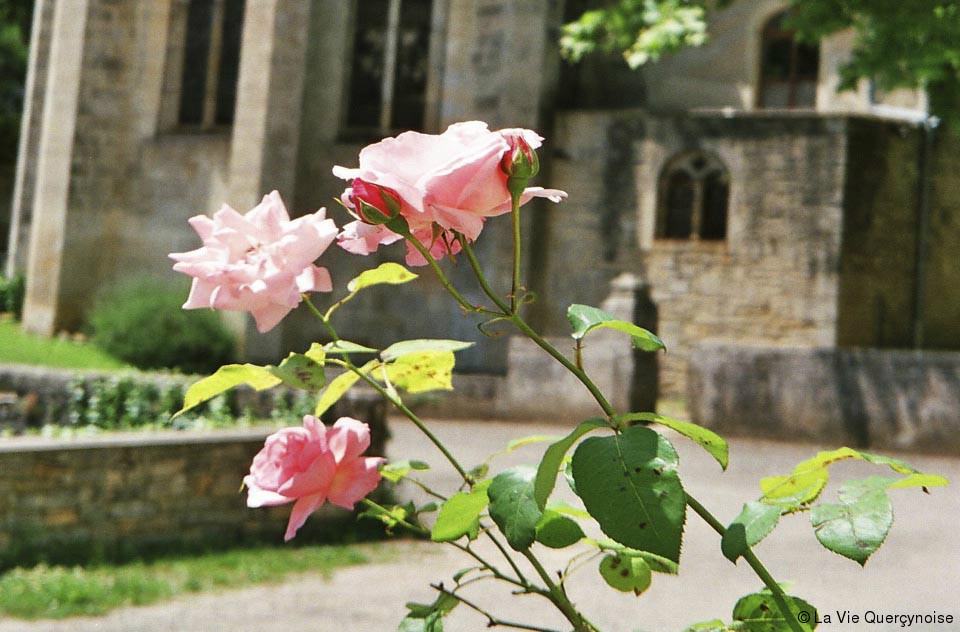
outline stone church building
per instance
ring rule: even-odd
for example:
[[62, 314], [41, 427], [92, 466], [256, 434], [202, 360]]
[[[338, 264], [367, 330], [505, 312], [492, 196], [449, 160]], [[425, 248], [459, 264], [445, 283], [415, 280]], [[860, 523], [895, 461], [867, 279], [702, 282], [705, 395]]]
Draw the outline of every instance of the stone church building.
[[[592, 3], [580, 0], [37, 0], [21, 144], [6, 268], [27, 272], [26, 329], [47, 335], [81, 326], [84, 310], [100, 289], [139, 272], [176, 279], [165, 254], [197, 247], [187, 217], [216, 210], [223, 201], [245, 211], [275, 188], [300, 215], [325, 205], [339, 225], [348, 220], [332, 201], [343, 185], [330, 174], [332, 165], [354, 166], [362, 145], [408, 128], [437, 133], [454, 121], [481, 119], [497, 127], [531, 127], [547, 138], [539, 184], [568, 190], [566, 203], [529, 207], [526, 279], [539, 298], [529, 318], [551, 335], [566, 336], [565, 308], [573, 302], [605, 306], [658, 330], [670, 349], [659, 358], [661, 394], [682, 395], [689, 356], [702, 340], [809, 347], [959, 348], [960, 344], [960, 270], [960, 182], [956, 144], [929, 122], [923, 93], [882, 93], [864, 81], [858, 90], [838, 93], [839, 69], [850, 54], [853, 34], [839, 33], [814, 46], [800, 43], [783, 23], [786, 0], [739, 0], [710, 19], [710, 41], [632, 73], [619, 59], [595, 58], [573, 67], [561, 61], [557, 48], [558, 28]], [[427, 272], [420, 281], [394, 291], [371, 291], [357, 300], [339, 327], [344, 337], [376, 346], [407, 337], [481, 338], [472, 318], [463, 317]], [[299, 311], [268, 336], [244, 335], [246, 355], [265, 360], [323, 334]], [[501, 374], [525, 358], [523, 345], [506, 337], [487, 340], [462, 355], [459, 366], [465, 372]], [[477, 246], [501, 287], [508, 286], [509, 220], [492, 219]], [[341, 292], [348, 279], [377, 261], [332, 250], [323, 258]], [[631, 358], [602, 358], [614, 385], [631, 382]], [[480, 294], [461, 264], [452, 275], [479, 302]], [[402, 247], [381, 249], [380, 260], [400, 260]]]

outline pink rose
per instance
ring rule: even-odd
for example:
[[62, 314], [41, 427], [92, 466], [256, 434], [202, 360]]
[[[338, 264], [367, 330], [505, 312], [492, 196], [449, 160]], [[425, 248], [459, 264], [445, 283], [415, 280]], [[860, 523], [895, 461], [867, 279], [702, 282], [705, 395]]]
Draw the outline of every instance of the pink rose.
[[335, 505], [352, 510], [354, 505], [375, 489], [381, 478], [378, 467], [384, 458], [359, 456], [371, 445], [369, 425], [348, 417], [340, 418], [329, 431], [316, 417], [308, 415], [303, 418], [303, 427], [290, 427], [282, 429], [266, 438], [264, 447], [254, 458], [250, 471], [243, 481], [248, 490], [247, 507], [273, 506], [294, 502], [284, 539], [290, 541], [309, 516], [328, 500]]
[[[510, 212], [511, 200], [507, 185], [507, 175], [501, 167], [504, 158], [520, 145], [531, 151], [540, 146], [542, 138], [531, 130], [509, 129], [496, 132], [489, 131], [485, 123], [474, 121], [451, 125], [444, 133], [437, 135], [407, 132], [366, 147], [360, 152], [360, 168], [333, 167], [333, 175], [353, 182], [342, 198], [349, 208], [355, 208], [357, 197], [376, 207], [379, 196], [369, 194], [378, 187], [386, 189], [401, 200], [400, 214], [404, 217], [415, 236], [430, 235], [425, 243], [437, 259], [452, 249], [446, 245], [456, 243], [450, 230], [461, 233], [472, 241], [479, 236], [486, 218]], [[387, 229], [371, 230], [355, 226], [356, 222], [345, 226], [338, 240], [341, 247], [357, 254], [368, 254], [379, 246], [396, 241], [395, 235]], [[557, 203], [567, 194], [560, 190], [529, 187], [522, 193], [521, 204], [535, 197], [545, 197]], [[421, 266], [427, 261], [408, 245], [407, 263]], [[440, 237], [434, 240], [434, 225], [438, 225]]]
[[279, 194], [275, 191], [264, 197], [259, 205], [244, 215], [225, 205], [211, 218], [201, 214], [188, 220], [203, 241], [202, 248], [184, 253], [174, 253], [169, 256], [178, 262], [172, 268], [195, 278], [184, 309], [210, 308], [225, 310], [250, 311], [261, 333], [269, 331], [302, 301], [302, 293], [314, 291], [332, 291], [332, 284], [328, 270], [312, 264], [336, 238], [337, 229], [333, 221], [325, 218], [325, 209], [291, 221]]

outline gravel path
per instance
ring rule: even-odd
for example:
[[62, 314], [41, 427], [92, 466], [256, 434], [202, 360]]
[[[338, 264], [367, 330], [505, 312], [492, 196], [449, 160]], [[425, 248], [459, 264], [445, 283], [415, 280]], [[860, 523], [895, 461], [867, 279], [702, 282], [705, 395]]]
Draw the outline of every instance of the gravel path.
[[[330, 580], [308, 575], [281, 584], [186, 597], [162, 604], [117, 610], [104, 617], [33, 623], [0, 618], [0, 632], [204, 632], [208, 631], [259, 632], [298, 630], [317, 632], [388, 632], [396, 629], [407, 601], [432, 599], [429, 582], [447, 580], [459, 569], [470, 565], [458, 551], [416, 542], [400, 542], [387, 562], [342, 569]], [[788, 517], [757, 553], [776, 577], [795, 582], [792, 591], [834, 617], [822, 630], [960, 630], [960, 625], [836, 624], [837, 613], [922, 614], [935, 611], [960, 618], [960, 547], [956, 541], [960, 512], [960, 484], [924, 495], [917, 490], [892, 491], [896, 521], [886, 544], [864, 568], [820, 548], [805, 516]], [[652, 587], [640, 599], [603, 588], [592, 568], [585, 568], [570, 583], [571, 598], [603, 629], [608, 632], [673, 631], [693, 622], [728, 616], [737, 597], [761, 586], [743, 561], [736, 567], [721, 558], [716, 535], [691, 513], [688, 521], [680, 576], [656, 576]], [[760, 477], [786, 472], [821, 448], [737, 440], [731, 446], [731, 466], [725, 474], [698, 448], [678, 439], [685, 485], [726, 523], [737, 514], [742, 503], [757, 496]], [[564, 433], [564, 427], [548, 424], [489, 422], [437, 421], [434, 428], [466, 465], [478, 463], [517, 436]], [[501, 618], [566, 629], [544, 600], [530, 596], [513, 598], [496, 584], [481, 581], [466, 592]], [[423, 474], [424, 481], [448, 491], [455, 483], [429, 445], [403, 420], [393, 420], [390, 450], [394, 458], [426, 458], [436, 469]], [[960, 483], [960, 458], [903, 457], [923, 471], [943, 474]], [[446, 622], [447, 632], [471, 632], [486, 629], [486, 619], [460, 606]], [[526, 447], [494, 461], [494, 469], [537, 459], [543, 445]], [[866, 463], [844, 463], [834, 466], [835, 478], [873, 473]], [[549, 566], [558, 567], [563, 555], [543, 555]]]

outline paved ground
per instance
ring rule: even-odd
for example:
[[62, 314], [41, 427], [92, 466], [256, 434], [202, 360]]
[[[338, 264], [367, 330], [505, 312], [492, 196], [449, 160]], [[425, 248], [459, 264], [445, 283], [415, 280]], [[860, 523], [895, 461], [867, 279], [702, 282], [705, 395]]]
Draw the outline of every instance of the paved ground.
[[[924, 471], [946, 475], [959, 484], [927, 496], [916, 490], [893, 491], [896, 522], [886, 544], [864, 568], [820, 548], [805, 516], [790, 517], [757, 552], [777, 578], [794, 581], [792, 592], [807, 599], [833, 617], [833, 623], [820, 626], [824, 630], [903, 630], [898, 624], [836, 624], [836, 612], [898, 614], [948, 613], [960, 620], [960, 547], [956, 539], [960, 520], [960, 459], [903, 457]], [[160, 605], [119, 610], [105, 617], [30, 624], [8, 619], [0, 620], [0, 632], [198, 632], [203, 631], [262, 632], [294, 630], [321, 632], [388, 632], [395, 629], [408, 600], [429, 600], [431, 581], [446, 580], [459, 569], [469, 565], [457, 550], [420, 543], [401, 543], [398, 555], [386, 564], [373, 564], [341, 570], [329, 581], [310, 575], [279, 585], [188, 597]], [[652, 588], [639, 598], [614, 593], [601, 587], [592, 568], [586, 568], [570, 583], [570, 595], [597, 624], [609, 632], [680, 630], [685, 624], [728, 615], [737, 597], [760, 586], [743, 562], [735, 567], [720, 557], [717, 536], [692, 513], [688, 518], [681, 572], [678, 577], [656, 576]], [[726, 522], [735, 516], [743, 502], [757, 496], [757, 481], [763, 476], [786, 472], [799, 461], [811, 456], [819, 447], [740, 441], [732, 443], [730, 470], [722, 474], [714, 461], [678, 438], [685, 486]], [[468, 465], [479, 462], [517, 436], [564, 433], [564, 428], [555, 424], [435, 422], [436, 431]], [[482, 581], [470, 594], [500, 617], [564, 630], [563, 622], [537, 597], [514, 598], [494, 584]], [[423, 476], [431, 484], [449, 489], [453, 482], [438, 456], [408, 424], [399, 419], [393, 423], [392, 458], [425, 458], [438, 469]], [[485, 620], [461, 606], [448, 620], [447, 631], [470, 632], [485, 629]], [[528, 447], [494, 461], [494, 468], [536, 459], [543, 445]], [[836, 479], [850, 473], [866, 476], [872, 466], [854, 463], [835, 466]], [[913, 625], [910, 630], [960, 630], [960, 623], [940, 626]], [[560, 556], [546, 557], [558, 568]]]

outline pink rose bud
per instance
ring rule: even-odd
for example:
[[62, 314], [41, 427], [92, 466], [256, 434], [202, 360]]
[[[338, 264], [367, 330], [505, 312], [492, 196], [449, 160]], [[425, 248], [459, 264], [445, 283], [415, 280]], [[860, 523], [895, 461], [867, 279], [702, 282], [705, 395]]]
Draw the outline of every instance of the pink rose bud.
[[369, 183], [358, 178], [353, 181], [349, 200], [356, 212], [363, 221], [369, 224], [377, 225], [386, 223], [400, 214], [402, 205], [402, 201], [398, 193], [390, 188]]
[[521, 134], [509, 136], [504, 135], [511, 148], [504, 155], [500, 165], [501, 169], [511, 178], [526, 180], [536, 175], [539, 171], [539, 160], [537, 154]]
[[349, 510], [375, 489], [381, 478], [378, 468], [385, 459], [378, 457], [361, 457], [370, 444], [370, 430], [367, 424], [348, 417], [340, 418], [329, 430], [315, 417], [308, 415], [303, 418], [303, 427], [286, 427], [267, 437], [264, 448], [255, 456], [248, 474], [243, 481], [248, 490], [247, 507], [274, 506], [294, 502], [284, 538], [286, 542], [294, 537], [309, 515], [321, 507], [326, 501]]
[[169, 254], [177, 262], [172, 269], [193, 277], [193, 284], [184, 309], [208, 308], [251, 312], [261, 333], [271, 329], [302, 301], [302, 293], [333, 290], [329, 271], [313, 263], [336, 238], [337, 229], [333, 221], [325, 218], [325, 209], [291, 221], [279, 194], [275, 191], [264, 197], [260, 205], [243, 215], [225, 204], [212, 218], [201, 214], [188, 220], [203, 242], [201, 248], [189, 252]]

